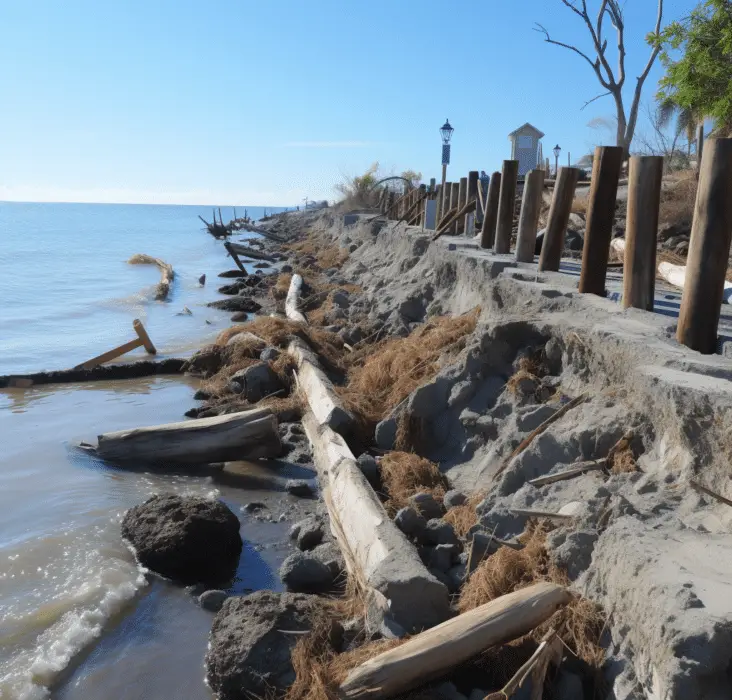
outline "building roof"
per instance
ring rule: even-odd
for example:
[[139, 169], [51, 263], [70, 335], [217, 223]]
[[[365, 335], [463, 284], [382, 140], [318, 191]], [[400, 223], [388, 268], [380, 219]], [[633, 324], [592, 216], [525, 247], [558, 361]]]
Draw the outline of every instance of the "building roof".
[[511, 140], [517, 135], [522, 132], [529, 131], [533, 131], [539, 139], [545, 136], [545, 134], [531, 124], [527, 122], [520, 127], [515, 130], [508, 135], [509, 140]]

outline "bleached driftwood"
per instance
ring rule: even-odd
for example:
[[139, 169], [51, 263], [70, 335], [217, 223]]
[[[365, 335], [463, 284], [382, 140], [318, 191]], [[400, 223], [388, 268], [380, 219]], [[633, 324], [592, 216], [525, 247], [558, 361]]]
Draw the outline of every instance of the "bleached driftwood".
[[285, 302], [285, 313], [288, 319], [302, 323], [307, 324], [307, 318], [299, 311], [300, 299], [302, 291], [303, 280], [300, 274], [294, 273], [291, 278], [290, 285]]
[[171, 265], [160, 259], [144, 254], [135, 254], [128, 260], [128, 264], [153, 264], [157, 266], [161, 273], [161, 279], [156, 288], [156, 300], [165, 300], [169, 293], [170, 287], [174, 278], [174, 271]]
[[333, 532], [344, 555], [349, 572], [367, 593], [375, 592], [396, 622], [411, 632], [439, 623], [449, 615], [448, 590], [429, 573], [411, 544], [388, 516], [375, 493], [364, 476], [345, 440], [326, 425], [321, 424], [310, 411], [303, 417], [302, 423], [313, 450], [314, 460], [328, 510]]
[[172, 465], [184, 465], [203, 464], [231, 460], [276, 457], [280, 455], [282, 449], [278, 431], [278, 420], [269, 407], [257, 409], [213, 417], [107, 433], [98, 436], [97, 452], [102, 458], [115, 462], [161, 463]]
[[530, 632], [571, 600], [571, 595], [564, 587], [548, 582], [542, 582], [498, 598], [471, 611], [464, 613], [414, 637], [400, 646], [373, 657], [352, 671], [340, 687], [343, 698], [368, 698], [372, 700], [383, 700], [416, 687], [442, 675], [492, 646], [510, 641]]
[[548, 511], [529, 509], [524, 509], [510, 508], [509, 511], [515, 515], [536, 518], [541, 518], [560, 521], [569, 521], [573, 520], [575, 516], [567, 514], [557, 513]]
[[599, 471], [605, 468], [607, 464], [607, 458], [582, 462], [566, 470], [529, 480], [528, 483], [535, 487], [538, 487], [565, 480], [568, 480], [592, 471]]
[[327, 425], [334, 430], [343, 434], [351, 430], [355, 422], [353, 415], [346, 410], [331, 381], [319, 366], [317, 355], [300, 338], [293, 338], [288, 347], [288, 353], [295, 358], [298, 368], [298, 384], [306, 397], [311, 410], [320, 424]]
[[[657, 275], [671, 285], [680, 289], [684, 288], [687, 266], [662, 261], [657, 264]], [[625, 246], [625, 240], [621, 238], [616, 238], [611, 241], [611, 247], [621, 258], [624, 256]], [[732, 282], [725, 280], [722, 301], [728, 304], [732, 303]]]

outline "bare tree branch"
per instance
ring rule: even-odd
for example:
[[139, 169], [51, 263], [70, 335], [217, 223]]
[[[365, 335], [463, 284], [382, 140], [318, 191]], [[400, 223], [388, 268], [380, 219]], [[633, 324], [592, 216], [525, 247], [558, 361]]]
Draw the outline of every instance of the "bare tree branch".
[[[543, 25], [536, 23], [535, 31], [545, 34], [545, 41], [548, 43], [563, 47], [572, 51], [578, 54], [587, 61], [593, 70], [597, 71], [597, 65], [584, 53], [574, 46], [551, 39], [548, 30]], [[565, 3], [565, 0], [561, 1]]]
[[584, 105], [582, 106], [580, 111], [584, 110], [587, 106], [599, 99], [601, 98], [612, 94], [612, 92], [608, 91], [596, 96], [590, 100], [584, 103]]

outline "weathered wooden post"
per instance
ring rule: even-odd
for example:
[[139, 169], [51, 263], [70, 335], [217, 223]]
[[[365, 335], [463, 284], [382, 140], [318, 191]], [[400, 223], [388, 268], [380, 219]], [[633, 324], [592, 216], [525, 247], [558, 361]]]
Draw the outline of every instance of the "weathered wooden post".
[[706, 144], [699, 180], [677, 334], [678, 341], [691, 349], [708, 354], [715, 352], [717, 343], [717, 332], [732, 234], [732, 138], [712, 138]]
[[453, 184], [452, 182], [445, 182], [443, 189], [442, 196], [442, 204], [440, 208], [440, 214], [438, 220], [438, 225], [439, 227], [440, 220], [446, 216], [450, 210], [451, 206], [451, 200]]
[[[458, 201], [457, 205], [460, 209], [467, 203], [467, 188], [468, 178], [464, 177], [460, 178], [458, 192]], [[464, 219], [456, 221], [452, 232], [460, 234], [464, 233], [465, 229], [464, 226], [465, 224]]]
[[541, 207], [545, 173], [539, 169], [534, 169], [528, 173], [525, 182], [516, 245], [516, 260], [520, 262], [533, 262], [539, 218]]
[[613, 231], [618, 184], [624, 156], [624, 147], [603, 146], [595, 149], [591, 187], [588, 202], [586, 231], [584, 241], [581, 273], [579, 287], [579, 293], [593, 293], [601, 296], [605, 296], [605, 286], [610, 245]]
[[[449, 209], [457, 208], [459, 201], [459, 183], [453, 183], [451, 190], [450, 205]], [[456, 231], [457, 223], [453, 223], [449, 228], [448, 233], [455, 233]]]
[[429, 191], [430, 193], [434, 193], [436, 188], [436, 178], [431, 178], [429, 184]]
[[700, 172], [703, 153], [704, 143], [704, 121], [702, 120], [697, 129], [696, 143], [697, 159], [697, 164], [696, 169], [697, 173], [697, 177]]
[[634, 307], [653, 312], [655, 286], [657, 237], [664, 158], [659, 156], [634, 156], [630, 158], [629, 171], [628, 196], [623, 278], [623, 295], [622, 304], [624, 308]]
[[[466, 204], [472, 201], [477, 201], [477, 196], [479, 173], [478, 171], [470, 171], [467, 179]], [[472, 215], [475, 221], [475, 214], [467, 214], [464, 219], [463, 228], [465, 233], [469, 233], [469, 220]]]
[[556, 177], [553, 196], [543, 240], [538, 269], [542, 271], [558, 271], [564, 246], [564, 241], [577, 182], [579, 178], [579, 170], [575, 168], [560, 167]]
[[417, 224], [423, 228], [424, 228], [426, 209], [427, 195], [427, 184], [420, 184], [419, 189], [417, 196], [423, 198], [418, 206], [419, 216]]
[[499, 197], [498, 216], [494, 246], [494, 252], [501, 254], [510, 252], [510, 246], [514, 214], [519, 162], [515, 160], [504, 160]]
[[492, 248], [494, 244], [497, 223], [499, 198], [502, 176], [500, 172], [494, 172], [491, 176], [488, 189], [485, 211], [481, 233], [481, 247], [487, 249]]

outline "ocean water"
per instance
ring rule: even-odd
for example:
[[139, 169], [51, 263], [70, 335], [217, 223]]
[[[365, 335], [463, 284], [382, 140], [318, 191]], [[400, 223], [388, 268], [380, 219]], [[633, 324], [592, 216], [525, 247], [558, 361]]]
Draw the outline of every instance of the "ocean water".
[[[121, 540], [118, 526], [125, 510], [156, 492], [189, 493], [221, 498], [237, 511], [249, 500], [274, 498], [283, 473], [275, 475], [262, 466], [241, 464], [237, 477], [131, 472], [112, 468], [75, 449], [80, 440], [92, 441], [101, 432], [183, 419], [183, 412], [194, 404], [195, 381], [174, 377], [0, 390], [0, 699], [55, 698], [66, 700], [114, 698], [211, 698], [203, 679], [203, 660], [211, 615], [197, 607], [189, 593], [167, 582], [145, 576]], [[212, 218], [208, 207], [0, 203], [0, 375], [70, 367], [135, 337], [131, 321], [141, 318], [161, 357], [186, 355], [229, 324], [229, 314], [206, 308], [205, 303], [218, 297], [219, 271], [232, 267], [220, 242], [207, 235], [196, 215]], [[283, 524], [251, 521], [241, 512], [243, 538], [247, 543], [234, 591], [279, 586], [274, 572], [282, 556]], [[157, 268], [125, 263], [136, 252], [164, 258], [177, 273], [168, 302], [154, 301]], [[208, 283], [201, 288], [197, 279], [206, 273]], [[143, 357], [145, 352], [136, 349], [129, 357]], [[256, 218], [261, 212], [250, 206], [249, 213]], [[186, 306], [193, 315], [177, 315]]]

